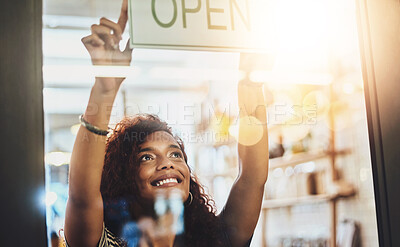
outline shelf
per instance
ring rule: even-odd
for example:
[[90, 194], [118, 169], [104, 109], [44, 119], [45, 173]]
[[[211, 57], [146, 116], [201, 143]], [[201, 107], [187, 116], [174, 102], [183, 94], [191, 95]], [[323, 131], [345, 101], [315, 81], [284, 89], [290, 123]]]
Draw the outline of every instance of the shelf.
[[197, 176], [202, 177], [209, 179], [213, 179], [217, 177], [236, 177], [238, 173], [238, 169], [236, 168], [232, 168], [223, 172], [210, 174], [200, 174]]
[[288, 207], [305, 204], [314, 204], [321, 203], [333, 200], [337, 198], [338, 198], [338, 196], [334, 194], [333, 195], [327, 194], [324, 194], [320, 195], [313, 195], [301, 197], [286, 198], [282, 199], [278, 199], [264, 200], [262, 207], [263, 209], [267, 209], [278, 208]]
[[[329, 157], [331, 153], [327, 152], [322, 153], [300, 153], [289, 156], [285, 156], [271, 159], [269, 161], [269, 169], [284, 168], [289, 166], [293, 166], [304, 163], [320, 159]], [[199, 177], [204, 177], [208, 179], [212, 179], [216, 177], [236, 177], [238, 173], [238, 169], [232, 168], [220, 173], [204, 174], [198, 174]], [[335, 155], [342, 155], [350, 153], [350, 150], [346, 149], [344, 150], [335, 152]]]
[[[314, 152], [316, 153], [309, 152], [305, 152], [303, 153], [293, 154], [293, 155], [274, 158], [270, 160], [269, 165], [269, 169], [280, 168], [288, 167], [289, 166], [293, 166], [304, 163], [312, 161], [329, 157], [332, 154], [329, 152]], [[342, 155], [350, 153], [350, 150], [346, 149], [344, 150], [338, 151], [333, 154], [337, 155]]]
[[328, 157], [328, 153], [299, 153], [289, 156], [278, 157], [276, 158], [270, 159], [269, 165], [269, 169], [280, 168], [278, 167], [282, 168], [295, 165], [304, 163]]
[[313, 204], [322, 203], [335, 200], [342, 198], [346, 198], [354, 196], [356, 194], [356, 190], [354, 189], [346, 192], [342, 191], [337, 193], [331, 194], [326, 194], [312, 195], [299, 197], [295, 197], [278, 199], [274, 199], [264, 200], [262, 206], [263, 209], [281, 208], [286, 207], [297, 206], [295, 205]]

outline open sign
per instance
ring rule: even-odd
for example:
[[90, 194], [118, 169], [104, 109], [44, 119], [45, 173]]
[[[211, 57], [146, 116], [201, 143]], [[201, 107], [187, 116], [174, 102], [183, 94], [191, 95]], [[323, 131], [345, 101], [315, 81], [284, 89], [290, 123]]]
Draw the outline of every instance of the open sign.
[[129, 4], [131, 47], [183, 49], [202, 50], [234, 51], [254, 51], [267, 50], [272, 47], [273, 41], [272, 9], [270, 0], [130, 0]]

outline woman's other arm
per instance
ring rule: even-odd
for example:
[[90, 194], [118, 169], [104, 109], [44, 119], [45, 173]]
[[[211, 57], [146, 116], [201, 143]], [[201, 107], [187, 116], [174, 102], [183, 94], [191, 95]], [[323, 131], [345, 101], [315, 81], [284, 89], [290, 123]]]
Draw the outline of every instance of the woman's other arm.
[[[106, 137], [94, 134], [81, 126], [77, 134], [71, 158], [69, 176], [69, 198], [67, 204], [65, 224], [65, 236], [70, 246], [96, 246], [102, 234], [103, 220], [103, 203], [100, 191], [101, 178], [104, 161], [106, 141]], [[128, 47], [125, 51], [121, 52], [117, 46], [120, 43], [121, 37], [127, 21], [127, 1], [123, 0], [123, 5], [118, 23], [115, 23], [105, 18], [102, 18], [99, 25], [92, 25], [92, 34], [82, 39], [82, 41], [90, 54], [93, 65], [129, 65], [131, 58], [131, 51]], [[94, 86], [92, 88], [87, 108], [84, 114], [84, 119], [91, 124], [105, 130], [108, 128], [112, 106], [119, 88], [124, 78], [96, 78]]]
[[[263, 88], [262, 84], [253, 83], [247, 80], [239, 82], [238, 90], [240, 114], [239, 137], [238, 149], [239, 157], [239, 175], [232, 188], [227, 202], [221, 216], [228, 227], [228, 232], [232, 245], [243, 247], [249, 240], [252, 236], [258, 220], [261, 209], [265, 183], [266, 183], [268, 175], [268, 164], [269, 160], [268, 149], [268, 135], [266, 109], [263, 93]], [[246, 119], [250, 121], [242, 121]]]

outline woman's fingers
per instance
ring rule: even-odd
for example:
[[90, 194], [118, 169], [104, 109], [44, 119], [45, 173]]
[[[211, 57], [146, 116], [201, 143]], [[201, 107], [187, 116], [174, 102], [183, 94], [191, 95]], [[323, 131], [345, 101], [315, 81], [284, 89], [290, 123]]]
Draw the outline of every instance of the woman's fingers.
[[154, 243], [156, 236], [155, 238], [156, 233], [155, 232], [155, 228], [156, 224], [154, 220], [150, 218], [144, 218], [139, 220], [138, 225], [140, 229], [142, 232], [142, 240], [141, 238], [142, 243], [143, 244], [139, 246], [148, 246], [145, 244], [150, 243]]
[[89, 49], [93, 46], [96, 47], [100, 46], [104, 46], [105, 44], [105, 42], [96, 34], [92, 34], [90, 35], [85, 37], [81, 39], [82, 43], [84, 44], [87, 49]]
[[133, 48], [130, 47], [130, 40], [129, 38], [126, 44], [126, 46], [123, 52], [124, 57], [129, 58], [131, 58], [132, 54]]
[[175, 234], [171, 230], [173, 223], [173, 216], [170, 212], [157, 220], [157, 222], [150, 218], [144, 218], [138, 221], [138, 225], [142, 233], [141, 246], [148, 246], [145, 244], [149, 244], [151, 246], [172, 246], [173, 241]]
[[114, 35], [120, 40], [122, 40], [122, 30], [120, 26], [116, 23], [104, 17], [103, 16], [100, 20], [100, 25], [106, 26], [112, 30]]
[[129, 40], [123, 52], [121, 51], [119, 45], [122, 38], [123, 30], [125, 27], [127, 20], [127, 4], [128, 2], [124, 0], [120, 18], [119, 19], [119, 24], [116, 23], [104, 17], [100, 19], [100, 23], [91, 26], [91, 35], [82, 38], [82, 41], [86, 48], [89, 52], [91, 56], [93, 64], [97, 65], [102, 64], [129, 65], [132, 57], [132, 50], [129, 45]]
[[108, 26], [94, 24], [91, 27], [92, 34], [94, 34], [96, 35], [104, 41], [106, 46], [113, 49], [117, 49], [118, 47], [118, 42], [117, 42], [115, 37], [111, 34], [112, 30], [111, 28], [107, 27]]
[[123, 0], [120, 16], [118, 22], [119, 27], [120, 26], [122, 34], [124, 32], [128, 18], [128, 0]]

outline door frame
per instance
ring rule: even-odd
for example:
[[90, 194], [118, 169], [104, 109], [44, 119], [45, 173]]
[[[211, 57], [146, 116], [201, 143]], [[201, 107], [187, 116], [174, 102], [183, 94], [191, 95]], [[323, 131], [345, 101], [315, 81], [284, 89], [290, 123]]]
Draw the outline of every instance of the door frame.
[[11, 246], [47, 246], [46, 221], [45, 211], [44, 148], [43, 106], [42, 59], [42, 1], [30, 0], [19, 0], [17, 1], [0, 1], [0, 8], [0, 107], [0, 134], [1, 138], [0, 159], [0, 192], [1, 204], [0, 217], [2, 224], [1, 243]]
[[374, 186], [376, 213], [380, 246], [400, 246], [400, 203], [399, 189], [400, 185], [400, 95], [400, 2], [393, 0], [356, 0], [359, 38], [367, 116], [371, 158]]

